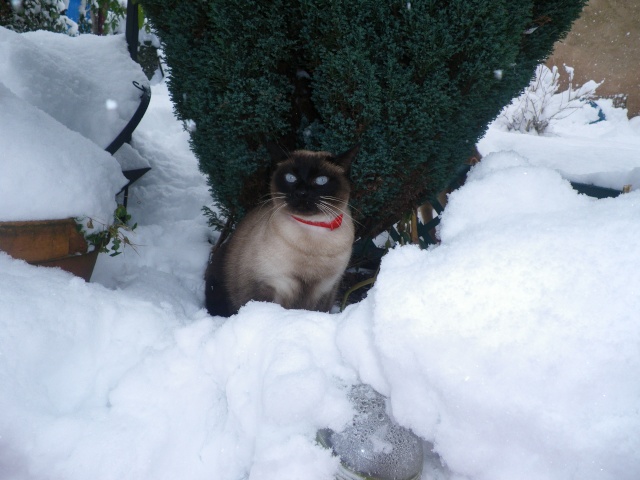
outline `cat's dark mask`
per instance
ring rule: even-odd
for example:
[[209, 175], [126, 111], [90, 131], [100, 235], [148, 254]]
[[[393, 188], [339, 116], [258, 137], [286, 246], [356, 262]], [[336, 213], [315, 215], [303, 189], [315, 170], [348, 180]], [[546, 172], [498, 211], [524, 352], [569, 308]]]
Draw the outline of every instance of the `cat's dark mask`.
[[306, 214], [310, 215], [322, 212], [327, 213], [337, 213], [348, 202], [350, 190], [348, 175], [349, 168], [358, 151], [359, 145], [344, 153], [336, 156], [326, 152], [315, 152], [300, 150], [292, 152], [289, 158], [279, 164], [272, 177], [271, 188], [272, 197], [283, 199], [294, 213]]

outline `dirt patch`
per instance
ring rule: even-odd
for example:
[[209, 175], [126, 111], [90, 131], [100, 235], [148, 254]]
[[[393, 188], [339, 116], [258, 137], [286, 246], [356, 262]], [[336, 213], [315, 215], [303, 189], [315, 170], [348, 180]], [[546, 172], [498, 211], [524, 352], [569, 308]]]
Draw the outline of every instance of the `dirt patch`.
[[611, 97], [621, 94], [626, 95], [626, 104], [629, 118], [640, 114], [640, 77], [638, 64], [640, 57], [640, 3], [636, 0], [591, 0], [565, 40], [556, 44], [554, 52], [546, 64], [550, 66], [556, 65], [562, 70], [563, 63], [575, 68], [574, 85], [580, 85], [590, 80], [605, 81], [596, 91], [600, 97]]

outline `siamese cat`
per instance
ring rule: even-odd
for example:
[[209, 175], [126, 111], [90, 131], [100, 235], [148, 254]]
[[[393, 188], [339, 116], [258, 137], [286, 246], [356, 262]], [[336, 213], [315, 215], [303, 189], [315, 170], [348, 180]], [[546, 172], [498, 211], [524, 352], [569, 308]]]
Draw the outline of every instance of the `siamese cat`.
[[329, 311], [333, 305], [338, 287], [351, 255], [354, 238], [354, 226], [348, 204], [350, 192], [349, 168], [360, 147], [355, 147], [340, 155], [302, 150], [292, 152], [289, 157], [277, 165], [270, 182], [270, 194], [268, 200], [248, 213], [240, 222], [231, 237], [213, 252], [205, 274], [206, 286], [206, 305], [210, 315], [231, 316], [250, 300], [274, 302], [286, 308]]

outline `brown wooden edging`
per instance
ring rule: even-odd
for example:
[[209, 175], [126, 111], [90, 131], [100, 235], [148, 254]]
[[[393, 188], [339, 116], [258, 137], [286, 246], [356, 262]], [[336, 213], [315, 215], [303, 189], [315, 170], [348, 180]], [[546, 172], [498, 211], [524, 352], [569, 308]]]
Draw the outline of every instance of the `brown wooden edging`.
[[74, 274], [89, 281], [97, 259], [98, 249], [88, 252], [88, 244], [82, 235], [77, 231], [75, 221], [71, 219], [63, 219], [61, 220], [25, 221], [15, 222], [0, 222], [0, 249], [15, 258], [22, 259], [33, 265], [57, 267]]

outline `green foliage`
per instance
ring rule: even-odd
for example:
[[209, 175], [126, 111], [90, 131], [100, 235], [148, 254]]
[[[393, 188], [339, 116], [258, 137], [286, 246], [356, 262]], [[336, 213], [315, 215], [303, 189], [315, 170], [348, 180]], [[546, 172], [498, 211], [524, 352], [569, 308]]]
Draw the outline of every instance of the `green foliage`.
[[169, 86], [178, 116], [184, 121], [193, 121], [195, 125], [191, 130], [191, 145], [199, 159], [201, 168], [209, 177], [213, 195], [225, 217], [236, 217], [242, 215], [243, 209], [255, 202], [254, 196], [259, 185], [263, 183], [264, 171], [270, 167], [270, 158], [264, 145], [266, 137], [278, 138], [287, 128], [290, 89], [287, 77], [279, 71], [282, 63], [288, 60], [292, 42], [286, 38], [287, 29], [281, 14], [286, 9], [283, 0], [238, 2], [233, 0], [181, 2], [173, 1], [141, 1], [145, 11], [164, 43], [164, 52], [171, 70]]
[[137, 227], [137, 223], [131, 226], [129, 224], [131, 216], [123, 205], [119, 204], [114, 212], [113, 222], [108, 225], [102, 224], [103, 229], [89, 233], [85, 233], [83, 224], [90, 230], [94, 230], [95, 226], [95, 221], [90, 218], [86, 219], [86, 223], [80, 220], [77, 221], [77, 228], [84, 236], [89, 244], [102, 253], [108, 253], [113, 257], [121, 254], [121, 248], [128, 245], [135, 249], [125, 232], [133, 232]]
[[385, 0], [228, 0], [181, 2], [174, 0], [140, 0], [147, 15], [161, 37], [171, 74], [169, 87], [179, 118], [191, 124], [191, 145], [208, 177], [215, 202], [224, 216], [234, 221], [263, 196], [274, 161], [269, 151], [308, 148], [340, 152], [359, 142], [362, 146], [352, 170], [353, 206], [358, 210], [359, 235], [374, 235], [396, 222], [401, 215], [442, 189], [472, 152], [474, 145], [503, 107], [528, 84], [538, 63], [551, 53], [554, 42], [566, 34], [587, 0], [469, 0], [412, 2]]
[[126, 13], [126, 3], [122, 4], [119, 0], [87, 0], [87, 11], [80, 13], [78, 28], [80, 33], [91, 33], [99, 35], [107, 35], [117, 33], [118, 26], [125, 17]]

